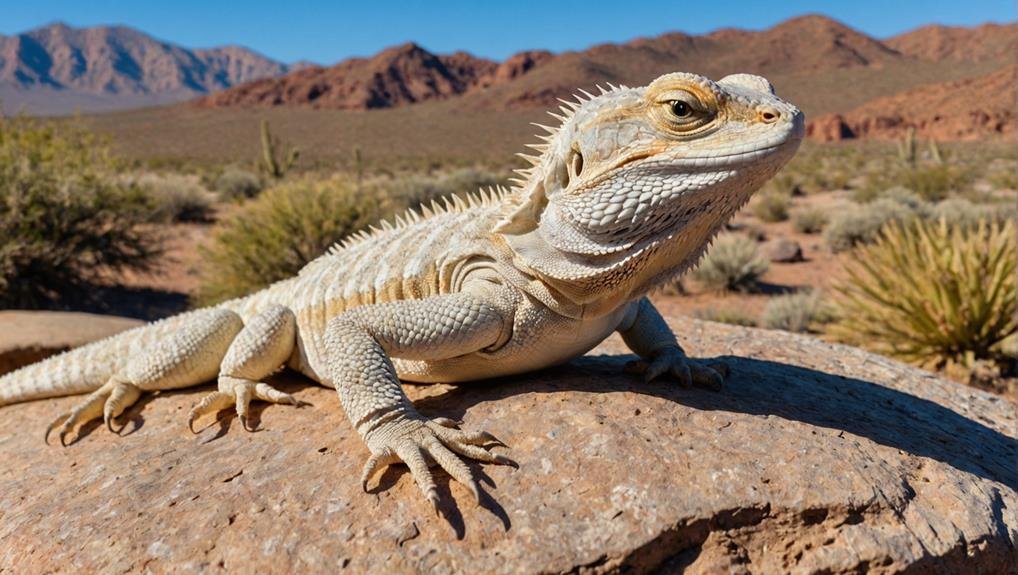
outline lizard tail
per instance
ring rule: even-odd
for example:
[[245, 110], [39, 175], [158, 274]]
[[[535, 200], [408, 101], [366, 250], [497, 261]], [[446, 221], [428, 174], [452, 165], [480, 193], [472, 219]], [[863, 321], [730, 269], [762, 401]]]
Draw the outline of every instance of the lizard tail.
[[188, 312], [177, 316], [140, 326], [57, 355], [14, 371], [0, 377], [0, 406], [38, 399], [88, 393], [100, 388], [114, 375], [124, 370], [131, 357], [159, 345], [197, 312]]
[[11, 372], [0, 377], [0, 406], [38, 399], [92, 392], [102, 386], [126, 361], [129, 354], [129, 340], [133, 333], [149, 326], [141, 326], [110, 337], [54, 356]]

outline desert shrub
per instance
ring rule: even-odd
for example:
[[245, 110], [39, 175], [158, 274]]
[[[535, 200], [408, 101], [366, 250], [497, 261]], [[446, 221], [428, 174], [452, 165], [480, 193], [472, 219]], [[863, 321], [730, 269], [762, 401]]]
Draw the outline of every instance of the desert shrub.
[[291, 277], [307, 264], [340, 240], [377, 219], [378, 204], [370, 195], [356, 192], [346, 179], [315, 181], [305, 179], [293, 181], [271, 188], [217, 225], [212, 234], [210, 242], [201, 248], [203, 258], [202, 279], [197, 298], [198, 303], [208, 304], [247, 294], [277, 281]]
[[939, 203], [933, 208], [932, 215], [934, 219], [944, 219], [948, 225], [954, 226], [971, 227], [976, 226], [982, 220], [988, 220], [992, 218], [992, 209], [982, 205], [978, 205], [962, 198], [950, 198]]
[[235, 200], [252, 198], [256, 196], [262, 191], [263, 185], [259, 176], [252, 172], [236, 167], [227, 167], [215, 180], [214, 187], [223, 199]]
[[164, 223], [185, 222], [206, 222], [212, 219], [214, 198], [202, 185], [198, 176], [175, 174], [153, 174], [149, 173], [137, 178], [136, 184], [149, 194], [154, 206], [153, 219]]
[[106, 272], [126, 269], [147, 270], [158, 251], [158, 239], [146, 225], [150, 206], [147, 196], [138, 188], [118, 182], [114, 177], [116, 166], [105, 144], [85, 132], [72, 128], [58, 129], [25, 119], [0, 117], [0, 307], [39, 307], [57, 299], [68, 299], [68, 295], [89, 293], [82, 287], [97, 280]]
[[824, 301], [817, 290], [774, 297], [767, 304], [762, 315], [762, 325], [767, 328], [795, 332], [806, 332], [820, 325], [830, 322], [833, 318], [829, 307]]
[[454, 195], [464, 195], [477, 192], [482, 187], [487, 188], [503, 183], [504, 179], [491, 172], [475, 168], [462, 168], [448, 173], [434, 176], [415, 174], [380, 180], [371, 183], [365, 187], [383, 199], [384, 209], [387, 213], [400, 213], [408, 208], [415, 208], [422, 204], [426, 204], [443, 197]]
[[793, 220], [793, 227], [798, 233], [812, 234], [821, 233], [828, 222], [828, 218], [827, 214], [824, 210], [817, 208], [807, 208], [797, 212]]
[[950, 193], [960, 191], [967, 187], [970, 178], [965, 172], [956, 167], [948, 165], [932, 165], [934, 166], [918, 167], [902, 170], [898, 175], [897, 184], [914, 192], [927, 201], [938, 201], [947, 197]]
[[885, 190], [893, 188], [905, 188], [915, 193], [923, 200], [930, 202], [940, 201], [949, 195], [967, 190], [971, 179], [971, 174], [961, 167], [947, 164], [934, 164], [936, 165], [923, 166], [887, 168], [869, 177], [866, 185], [854, 191], [854, 196], [857, 201], [869, 201], [883, 195]]
[[875, 241], [881, 229], [890, 222], [906, 222], [919, 218], [919, 214], [905, 204], [885, 198], [864, 205], [851, 207], [837, 214], [831, 221], [824, 231], [824, 241], [833, 252], [841, 252], [862, 244], [867, 244]]
[[988, 175], [987, 180], [992, 187], [997, 190], [1018, 190], [1018, 174], [1011, 165], [1004, 169], [1000, 169], [992, 172]]
[[906, 208], [915, 215], [921, 217], [928, 217], [932, 212], [932, 205], [917, 194], [911, 190], [900, 186], [896, 186], [886, 190], [880, 195], [880, 199], [892, 201]]
[[719, 236], [699, 265], [693, 272], [693, 277], [701, 283], [705, 288], [717, 291], [753, 291], [757, 286], [759, 278], [768, 270], [768, 261], [758, 253], [756, 244], [753, 240], [741, 235], [726, 234]]
[[847, 278], [837, 285], [838, 322], [829, 331], [842, 340], [928, 367], [972, 366], [976, 361], [997, 358], [1001, 341], [1018, 331], [1018, 291], [1016, 287], [1016, 262], [1015, 231], [1012, 223], [979, 224], [975, 227], [951, 226], [944, 222], [920, 221], [888, 226], [874, 245], [862, 248], [851, 255]]
[[747, 327], [753, 327], [757, 325], [756, 319], [747, 313], [736, 308], [725, 307], [723, 308], [706, 308], [698, 310], [694, 313], [694, 317], [704, 320]]
[[787, 220], [790, 202], [790, 194], [780, 191], [766, 191], [758, 196], [753, 206], [753, 212], [756, 217], [765, 222], [778, 222]]

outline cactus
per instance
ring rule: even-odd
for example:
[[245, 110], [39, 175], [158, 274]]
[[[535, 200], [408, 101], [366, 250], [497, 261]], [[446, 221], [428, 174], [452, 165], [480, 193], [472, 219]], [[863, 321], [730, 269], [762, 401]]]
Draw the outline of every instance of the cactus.
[[281, 144], [278, 138], [271, 134], [268, 121], [263, 119], [261, 123], [261, 134], [262, 156], [259, 166], [262, 172], [274, 179], [282, 179], [295, 164], [299, 156], [299, 149], [285, 144], [285, 151], [280, 150]]
[[931, 158], [935, 164], [941, 166], [945, 164], [945, 162], [940, 150], [939, 146], [936, 141], [931, 139], [929, 144]]
[[902, 163], [910, 167], [914, 167], [916, 162], [916, 127], [910, 126], [907, 130], [905, 137], [898, 144], [898, 153]]
[[361, 148], [358, 146], [354, 148], [354, 157], [356, 177], [356, 189], [359, 193], [362, 189], [363, 177], [363, 161]]

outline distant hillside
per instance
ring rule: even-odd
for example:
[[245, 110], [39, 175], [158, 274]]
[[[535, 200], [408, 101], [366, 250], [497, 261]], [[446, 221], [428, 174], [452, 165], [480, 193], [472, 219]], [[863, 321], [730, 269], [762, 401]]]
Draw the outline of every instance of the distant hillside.
[[370, 109], [387, 108], [454, 97], [473, 90], [511, 81], [553, 57], [548, 51], [534, 51], [517, 54], [501, 64], [460, 52], [449, 55], [435, 55], [412, 42], [382, 51], [373, 57], [348, 59], [330, 67], [311, 67], [276, 78], [268, 78], [252, 82], [202, 98], [197, 103], [206, 107], [295, 105], [331, 109]]
[[253, 80], [279, 75], [288, 71], [287, 66], [242, 47], [231, 46], [208, 49], [188, 49], [159, 40], [133, 29], [120, 26], [85, 28], [72, 28], [60, 22], [12, 36], [0, 36], [0, 98], [7, 113], [15, 112], [24, 107], [29, 114], [65, 114], [75, 110], [94, 111], [151, 105], [179, 101]]
[[331, 109], [375, 109], [401, 106], [467, 94], [480, 94], [476, 102], [483, 108], [547, 107], [581, 87], [601, 82], [640, 84], [659, 74], [677, 70], [700, 71], [717, 76], [730, 70], [766, 73], [805, 73], [856, 67], [879, 67], [901, 60], [901, 55], [879, 42], [824, 16], [805, 16], [788, 21], [766, 31], [721, 30], [703, 37], [672, 32], [652, 39], [639, 39], [623, 44], [602, 44], [583, 51], [557, 55], [536, 51], [518, 54], [500, 64], [461, 53], [446, 56], [433, 54], [413, 43], [385, 50], [370, 58], [345, 60], [333, 66], [296, 72], [247, 84], [198, 100], [201, 106], [302, 106]]
[[974, 28], [952, 27], [937, 25], [929, 25], [894, 37], [886, 41], [886, 45], [903, 54], [924, 60], [939, 61], [948, 60], [974, 62], [1003, 59], [1013, 62], [1018, 58], [1018, 24], [985, 24]]
[[810, 136], [822, 141], [831, 141], [852, 138], [897, 138], [907, 126], [914, 126], [920, 138], [940, 140], [977, 140], [989, 135], [1014, 135], [1016, 130], [1016, 97], [1015, 90], [1018, 85], [1018, 65], [1012, 65], [996, 72], [975, 78], [920, 86], [902, 93], [874, 100], [844, 114], [825, 115], [814, 119], [809, 128]]
[[[384, 50], [373, 57], [347, 60], [330, 67], [306, 69], [245, 84], [201, 98], [195, 102], [203, 108], [305, 107], [314, 109], [371, 110], [417, 105], [434, 100], [457, 100], [457, 109], [482, 113], [555, 107], [559, 98], [567, 98], [578, 88], [608, 82], [638, 86], [661, 74], [681, 70], [701, 73], [716, 78], [739, 71], [761, 74], [772, 80], [782, 95], [799, 104], [809, 116], [823, 122], [810, 130], [816, 136], [842, 134], [831, 114], [853, 114], [842, 118], [860, 128], [843, 130], [849, 137], [891, 136], [918, 122], [933, 137], [953, 138], [1010, 133], [1015, 119], [1012, 113], [986, 107], [1012, 92], [990, 93], [1000, 82], [973, 80], [988, 77], [1010, 65], [1018, 52], [1018, 24], [989, 24], [973, 28], [928, 26], [881, 42], [825, 16], [806, 15], [762, 31], [726, 29], [699, 36], [672, 33], [554, 55], [547, 52], [525, 52], [499, 63], [465, 54], [436, 55], [412, 43]], [[965, 129], [959, 125], [948, 128], [946, 119], [931, 119], [937, 112], [894, 112], [908, 103], [894, 99], [905, 93], [920, 100], [960, 81], [967, 97], [956, 102], [971, 118], [984, 118]], [[880, 114], [867, 119], [858, 114]]]

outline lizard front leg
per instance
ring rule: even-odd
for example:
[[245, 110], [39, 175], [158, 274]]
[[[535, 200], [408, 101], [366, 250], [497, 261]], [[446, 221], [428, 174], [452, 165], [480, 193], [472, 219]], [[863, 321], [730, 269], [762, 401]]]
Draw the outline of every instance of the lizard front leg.
[[329, 322], [325, 338], [329, 373], [348, 417], [373, 454], [364, 467], [361, 479], [363, 488], [375, 471], [387, 465], [401, 461], [407, 465], [424, 495], [437, 509], [438, 497], [427, 459], [432, 459], [479, 498], [479, 488], [470, 470], [456, 454], [486, 462], [513, 464], [508, 458], [488, 451], [483, 445], [499, 442], [487, 432], [467, 432], [456, 429], [448, 419], [430, 420], [419, 414], [402, 390], [390, 356], [424, 361], [447, 359], [491, 347], [501, 340], [508, 320], [485, 298], [465, 293], [459, 293], [428, 298], [356, 307], [341, 314]]
[[721, 390], [724, 374], [727, 375], [727, 366], [721, 363], [713, 364], [708, 367], [688, 358], [678, 343], [674, 334], [663, 318], [650, 301], [645, 297], [632, 303], [617, 329], [630, 349], [639, 355], [642, 359], [627, 366], [627, 370], [641, 374], [647, 382], [668, 372], [676, 377], [684, 387], [694, 383], [716, 390]]

